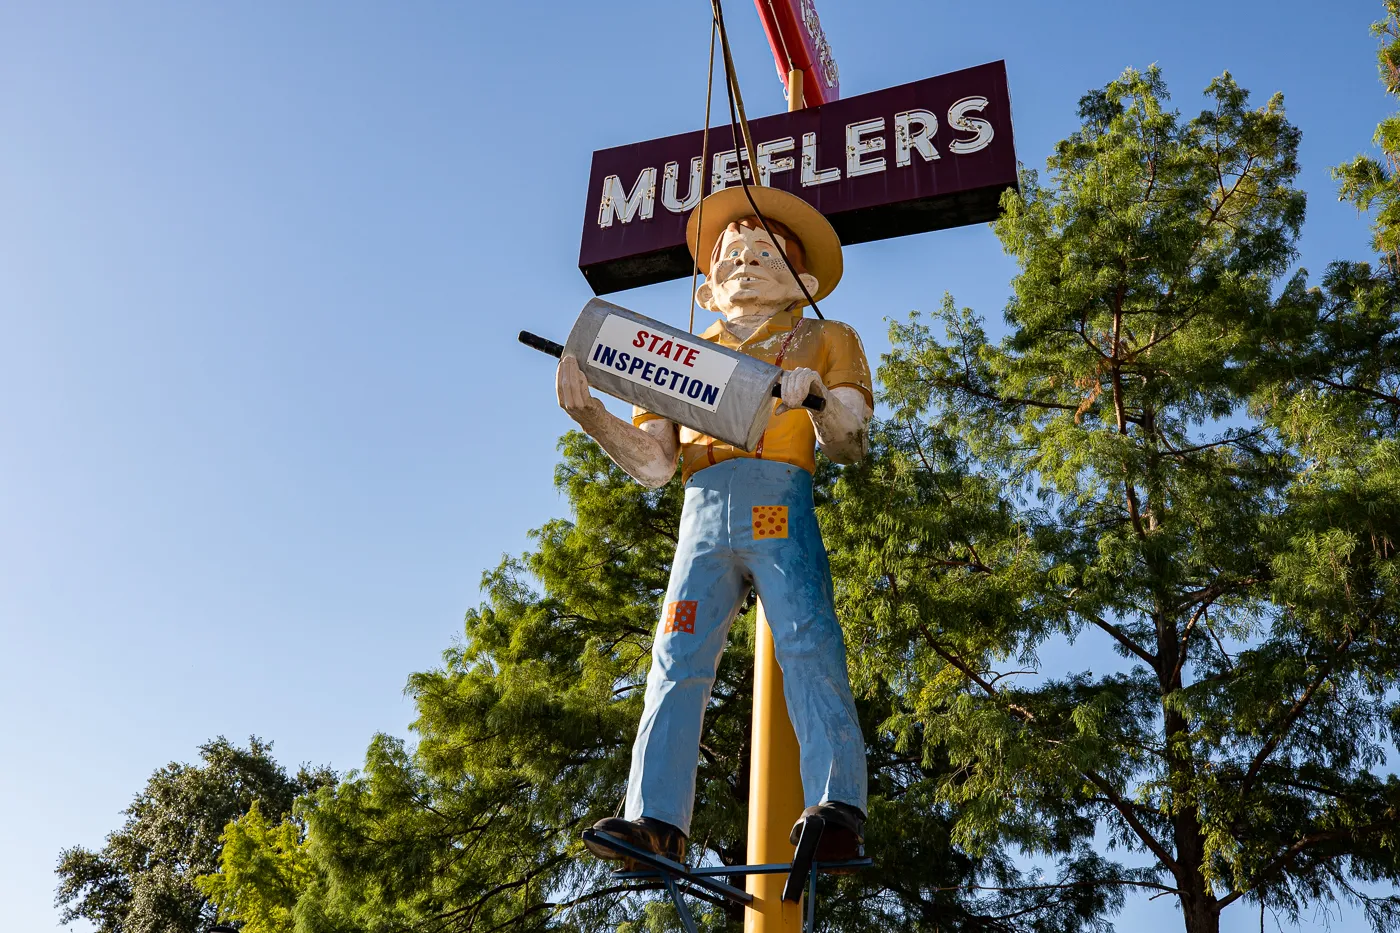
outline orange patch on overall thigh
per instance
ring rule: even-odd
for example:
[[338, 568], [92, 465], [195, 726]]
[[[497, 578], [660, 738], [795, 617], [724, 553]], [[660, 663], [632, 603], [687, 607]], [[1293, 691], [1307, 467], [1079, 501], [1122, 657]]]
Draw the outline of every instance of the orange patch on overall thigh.
[[694, 633], [696, 614], [698, 603], [693, 600], [683, 600], [669, 603], [666, 608], [665, 620], [663, 627], [663, 633], [677, 632]]
[[780, 538], [785, 540], [788, 536], [788, 507], [775, 506], [753, 506], [752, 512], [753, 539]]

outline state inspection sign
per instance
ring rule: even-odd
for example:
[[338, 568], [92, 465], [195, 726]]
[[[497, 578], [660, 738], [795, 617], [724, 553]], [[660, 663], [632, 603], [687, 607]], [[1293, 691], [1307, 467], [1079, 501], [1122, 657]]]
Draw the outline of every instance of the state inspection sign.
[[[999, 61], [814, 107], [750, 121], [758, 164], [758, 182], [801, 196], [827, 217], [845, 245], [994, 220], [1002, 192], [1018, 184], [1005, 65]], [[710, 128], [710, 165], [701, 166], [702, 132], [698, 131], [594, 152], [578, 266], [597, 295], [691, 275], [692, 264], [684, 239], [687, 215], [706, 193], [738, 185], [741, 163], [752, 184], [747, 153], [737, 153], [729, 126]]]
[[637, 384], [653, 387], [678, 401], [687, 402], [712, 412], [717, 410], [721, 396], [738, 362], [734, 356], [719, 352], [715, 345], [697, 338], [689, 341], [639, 328], [636, 321], [617, 315], [607, 315], [596, 336], [588, 359], [588, 365], [605, 370], [616, 370], [621, 377]]

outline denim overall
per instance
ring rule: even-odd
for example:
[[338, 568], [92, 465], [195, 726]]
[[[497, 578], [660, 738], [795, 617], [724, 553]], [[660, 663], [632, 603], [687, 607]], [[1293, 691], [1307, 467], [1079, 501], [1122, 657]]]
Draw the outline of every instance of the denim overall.
[[751, 586], [756, 589], [767, 617], [783, 678], [788, 713], [800, 745], [800, 767], [806, 807], [833, 800], [866, 809], [867, 783], [865, 749], [849, 684], [842, 633], [834, 611], [830, 569], [814, 511], [811, 474], [799, 466], [771, 460], [737, 458], [699, 470], [687, 481], [678, 543], [661, 620], [656, 633], [641, 722], [633, 750], [625, 812], [628, 820], [646, 816], [673, 824], [689, 835], [703, 719], [728, 631]]

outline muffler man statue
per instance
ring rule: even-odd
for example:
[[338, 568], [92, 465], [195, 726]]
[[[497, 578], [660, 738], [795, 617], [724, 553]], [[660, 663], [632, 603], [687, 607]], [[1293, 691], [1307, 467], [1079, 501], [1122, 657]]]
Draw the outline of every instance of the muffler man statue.
[[[700, 306], [723, 315], [702, 337], [782, 367], [780, 401], [757, 448], [751, 454], [638, 408], [630, 424], [614, 416], [594, 397], [574, 356], [563, 356], [556, 375], [559, 403], [623, 470], [650, 489], [666, 484], [680, 462], [686, 489], [678, 544], [654, 645], [643, 713], [632, 756], [624, 818], [602, 819], [595, 828], [676, 861], [683, 861], [692, 814], [702, 721], [729, 629], [751, 586], [763, 602], [783, 676], [787, 708], [799, 742], [806, 816], [818, 814], [827, 822], [819, 856], [824, 860], [854, 858], [863, 840], [867, 787], [865, 750], [849, 684], [842, 633], [835, 614], [828, 561], [814, 511], [812, 485], [816, 445], [836, 463], [854, 463], [864, 455], [872, 401], [870, 370], [858, 335], [847, 324], [803, 317], [805, 297], [740, 187], [711, 194], [691, 216], [687, 239], [706, 278], [695, 294]], [[842, 275], [840, 240], [825, 217], [801, 199], [780, 190], [755, 186], [748, 190], [815, 301], [831, 293]], [[809, 392], [826, 399], [821, 413], [800, 407]], [[621, 853], [591, 842], [588, 848], [603, 859], [621, 859]]]

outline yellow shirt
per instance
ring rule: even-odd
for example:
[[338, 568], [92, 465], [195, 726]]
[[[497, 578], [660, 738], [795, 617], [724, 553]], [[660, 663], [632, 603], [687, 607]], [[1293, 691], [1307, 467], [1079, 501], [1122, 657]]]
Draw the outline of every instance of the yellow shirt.
[[[859, 389], [873, 407], [870, 371], [860, 338], [850, 326], [836, 321], [803, 319], [801, 309], [780, 312], [765, 322], [746, 340], [740, 341], [721, 320], [699, 336], [789, 370], [805, 367], [818, 372], [826, 388], [851, 387]], [[804, 408], [773, 416], [756, 450], [750, 453], [681, 425], [679, 432], [683, 480], [705, 467], [733, 458], [759, 458], [789, 463], [814, 472], [816, 437], [811, 418]], [[662, 417], [634, 406], [633, 423], [637, 425]]]

